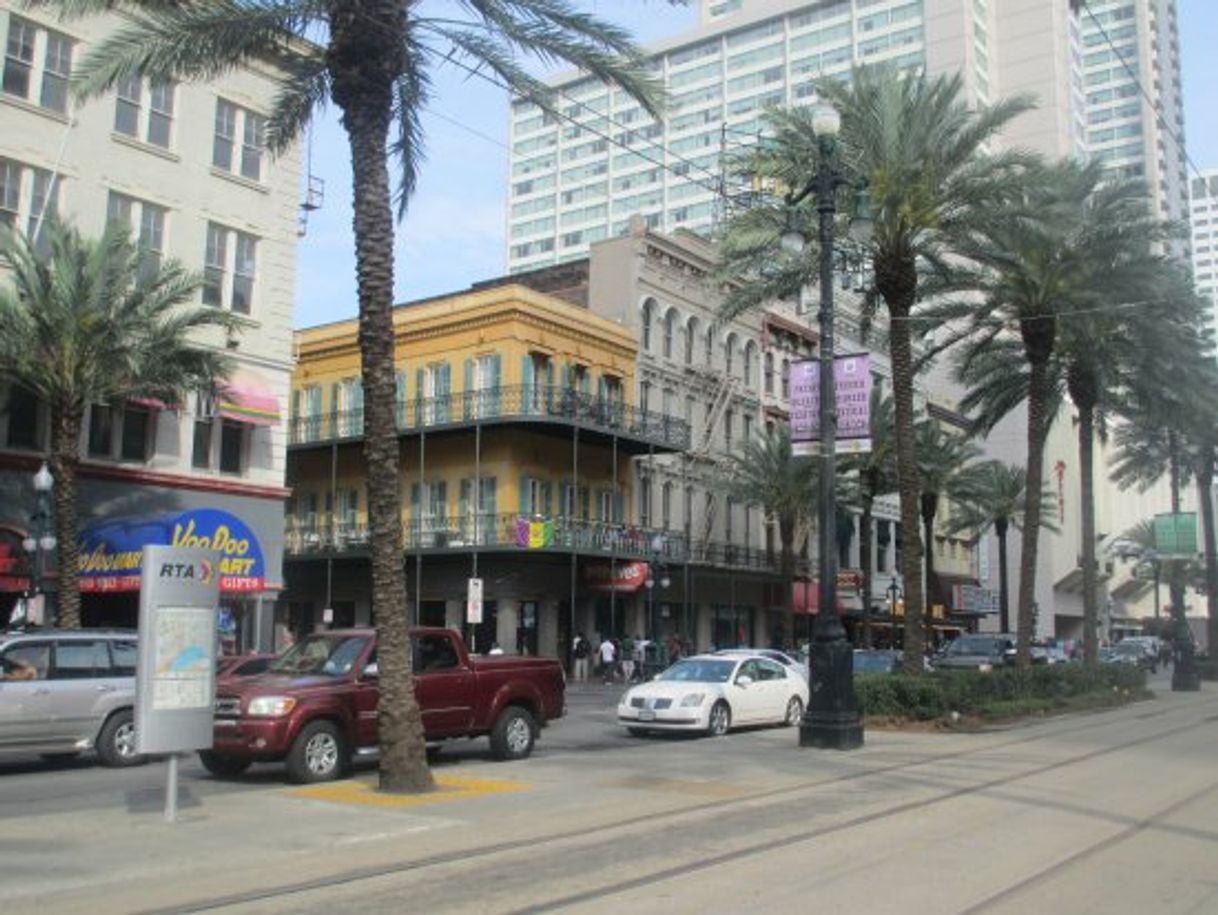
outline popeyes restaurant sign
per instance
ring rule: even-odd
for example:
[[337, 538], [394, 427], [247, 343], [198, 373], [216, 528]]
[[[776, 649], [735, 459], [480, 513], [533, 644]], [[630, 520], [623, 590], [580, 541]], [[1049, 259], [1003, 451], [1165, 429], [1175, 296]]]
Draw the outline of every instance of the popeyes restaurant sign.
[[216, 509], [193, 509], [182, 513], [151, 520], [123, 519], [100, 523], [87, 528], [81, 538], [80, 574], [81, 590], [85, 592], [123, 592], [140, 590], [143, 550], [145, 545], [162, 545], [210, 550], [220, 554], [219, 571], [220, 591], [230, 593], [258, 592], [265, 589], [266, 575], [262, 547], [246, 523], [231, 513]]

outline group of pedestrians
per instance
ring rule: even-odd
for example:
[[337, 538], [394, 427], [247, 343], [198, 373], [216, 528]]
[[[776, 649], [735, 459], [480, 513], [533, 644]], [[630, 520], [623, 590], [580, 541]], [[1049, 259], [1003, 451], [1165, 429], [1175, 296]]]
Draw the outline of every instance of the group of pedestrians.
[[589, 678], [589, 663], [594, 659], [597, 663], [602, 682], [607, 685], [620, 681], [625, 683], [640, 682], [645, 679], [645, 668], [649, 659], [658, 665], [664, 657], [670, 665], [690, 653], [690, 647], [677, 635], [671, 635], [662, 647], [641, 636], [603, 639], [595, 649], [583, 633], [579, 632], [573, 641], [572, 651], [573, 663], [573, 681], [586, 683]]

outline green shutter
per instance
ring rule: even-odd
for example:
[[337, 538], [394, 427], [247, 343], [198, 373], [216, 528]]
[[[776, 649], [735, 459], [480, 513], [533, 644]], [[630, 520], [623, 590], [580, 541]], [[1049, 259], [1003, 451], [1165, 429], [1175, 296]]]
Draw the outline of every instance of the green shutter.
[[541, 505], [539, 511], [540, 514], [547, 518], [552, 517], [552, 498], [553, 486], [551, 481], [546, 481], [542, 484], [541, 491]]
[[546, 363], [545, 380], [546, 389], [545, 394], [545, 401], [548, 412], [552, 412], [554, 404], [554, 364], [552, 359], [548, 359]]
[[424, 383], [425, 373], [423, 368], [418, 368], [416, 372], [415, 399], [415, 425], [421, 427], [424, 423], [423, 397], [425, 385]]
[[462, 539], [469, 542], [473, 535], [472, 525], [468, 524], [469, 514], [469, 504], [473, 481], [467, 478], [459, 481], [458, 528]]
[[444, 522], [447, 522], [447, 486], [446, 481], [440, 481], [434, 485], [433, 496], [433, 512], [437, 519]]
[[404, 366], [396, 371], [395, 376], [395, 413], [396, 421], [399, 426], [405, 426], [406, 413], [405, 409], [407, 382], [407, 376]]
[[421, 528], [420, 499], [420, 485], [416, 482], [411, 484], [410, 494], [411, 508], [411, 529], [414, 533], [414, 537], [411, 538], [416, 547], [418, 542], [417, 536]]
[[463, 418], [467, 420], [472, 417], [476, 395], [474, 388], [474, 360], [466, 358], [463, 365]]
[[532, 513], [533, 507], [530, 502], [529, 495], [529, 486], [530, 478], [526, 476], [521, 476], [519, 480], [518, 499], [518, 509], [521, 514], [527, 517]]

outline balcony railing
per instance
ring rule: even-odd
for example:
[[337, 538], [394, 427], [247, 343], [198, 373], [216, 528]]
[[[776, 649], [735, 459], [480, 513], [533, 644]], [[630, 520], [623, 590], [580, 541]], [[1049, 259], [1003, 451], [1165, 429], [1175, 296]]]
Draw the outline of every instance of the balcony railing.
[[[475, 422], [526, 419], [550, 419], [604, 432], [637, 438], [668, 449], [687, 450], [690, 442], [690, 428], [685, 420], [557, 386], [528, 386], [518, 385], [411, 400], [398, 400], [396, 406], [396, 425], [400, 432]], [[297, 445], [360, 437], [363, 433], [364, 410], [356, 409], [325, 414], [293, 417], [289, 426], [289, 444]]]
[[[516, 514], [485, 514], [475, 520], [471, 514], [462, 519], [424, 518], [404, 522], [405, 550], [466, 551], [476, 548], [516, 548], [522, 551], [544, 551], [597, 553], [620, 558], [675, 563], [691, 562], [713, 566], [779, 572], [779, 554], [741, 545], [701, 541], [690, 544], [682, 532], [561, 517], [543, 519]], [[333, 552], [364, 552], [371, 536], [364, 524], [340, 522], [333, 526], [312, 524], [289, 518], [285, 537], [287, 554], [300, 557], [317, 556]], [[806, 563], [797, 559], [797, 572], [806, 573]]]

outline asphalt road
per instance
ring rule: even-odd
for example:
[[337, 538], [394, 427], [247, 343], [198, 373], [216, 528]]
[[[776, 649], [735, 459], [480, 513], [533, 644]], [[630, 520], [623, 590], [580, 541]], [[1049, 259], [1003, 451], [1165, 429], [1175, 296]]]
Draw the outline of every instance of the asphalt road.
[[[0, 819], [73, 811], [118, 811], [141, 812], [163, 807], [166, 765], [157, 762], [125, 769], [107, 769], [97, 764], [90, 754], [66, 761], [48, 762], [36, 756], [0, 758]], [[538, 757], [596, 752], [634, 744], [617, 725], [613, 709], [623, 687], [604, 687], [598, 684], [568, 692], [568, 716], [544, 731], [535, 751]], [[282, 787], [285, 777], [282, 765], [257, 765], [238, 780], [214, 780], [201, 766], [195, 756], [183, 756], [179, 768], [181, 782], [180, 805], [187, 808], [213, 796]], [[490, 759], [485, 739], [446, 743], [437, 764], [443, 768], [464, 762]], [[358, 763], [356, 772], [375, 769], [374, 760]]]

